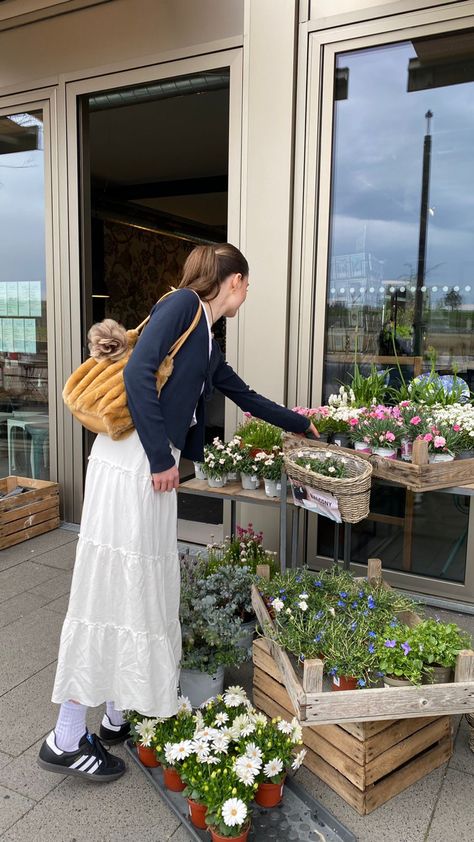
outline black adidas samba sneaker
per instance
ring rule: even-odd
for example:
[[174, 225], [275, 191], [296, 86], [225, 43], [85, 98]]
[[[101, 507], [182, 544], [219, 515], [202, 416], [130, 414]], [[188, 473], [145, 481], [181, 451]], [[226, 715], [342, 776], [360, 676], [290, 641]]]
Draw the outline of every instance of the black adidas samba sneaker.
[[93, 782], [109, 782], [117, 779], [122, 776], [125, 771], [125, 765], [122, 759], [109, 753], [95, 734], [86, 733], [81, 739], [77, 750], [70, 752], [63, 751], [56, 745], [54, 729], [44, 741], [39, 752], [38, 763], [41, 768], [64, 775], [72, 775], [79, 776]]

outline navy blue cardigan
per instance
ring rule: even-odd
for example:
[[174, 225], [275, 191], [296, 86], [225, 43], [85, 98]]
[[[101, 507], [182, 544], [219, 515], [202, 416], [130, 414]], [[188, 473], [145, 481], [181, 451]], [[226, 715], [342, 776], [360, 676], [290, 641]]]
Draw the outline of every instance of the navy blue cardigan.
[[[197, 310], [197, 298], [193, 290], [182, 288], [156, 305], [124, 371], [124, 377], [130, 414], [149, 461], [151, 473], [159, 473], [174, 466], [169, 441], [181, 450], [183, 456], [199, 462], [203, 457], [205, 418], [204, 401], [217, 389], [239, 406], [242, 410], [291, 432], [302, 433], [308, 428], [308, 419], [258, 394], [249, 388], [225, 360], [216, 342], [212, 342], [212, 352], [209, 360], [209, 339], [206, 319], [203, 313], [197, 326], [174, 359], [174, 371], [157, 398], [155, 372], [173, 344], [191, 323]], [[197, 424], [190, 427], [195, 408]], [[201, 395], [203, 382], [206, 387]]]

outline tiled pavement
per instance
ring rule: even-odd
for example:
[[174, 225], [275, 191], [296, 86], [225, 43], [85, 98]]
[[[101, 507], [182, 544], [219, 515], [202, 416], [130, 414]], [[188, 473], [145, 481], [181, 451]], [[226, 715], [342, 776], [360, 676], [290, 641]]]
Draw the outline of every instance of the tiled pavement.
[[[133, 764], [128, 764], [128, 772], [118, 781], [109, 785], [97, 786], [42, 771], [36, 766], [36, 756], [44, 735], [55, 725], [56, 707], [50, 701], [60, 631], [67, 604], [77, 535], [66, 529], [60, 529], [0, 553], [0, 841], [6, 842], [186, 842], [188, 836], [172, 813], [161, 802]], [[474, 842], [474, 755], [467, 748], [467, 723], [456, 718], [455, 753], [449, 762], [365, 818], [360, 817], [324, 784], [303, 768], [298, 774], [299, 781], [354, 832], [362, 842]], [[227, 677], [249, 686], [251, 679], [250, 666]], [[474, 633], [474, 617], [446, 614], [446, 618], [453, 618]], [[102, 709], [90, 710], [88, 725], [91, 730], [98, 729]], [[115, 752], [124, 756], [124, 748]]]

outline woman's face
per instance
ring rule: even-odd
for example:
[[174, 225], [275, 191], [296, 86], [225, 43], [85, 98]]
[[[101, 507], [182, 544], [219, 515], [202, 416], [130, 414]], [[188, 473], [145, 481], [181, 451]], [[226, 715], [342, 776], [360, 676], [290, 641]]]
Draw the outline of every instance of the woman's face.
[[226, 296], [224, 316], [229, 317], [234, 317], [238, 311], [238, 310], [246, 298], [249, 285], [249, 280], [248, 276], [243, 277], [241, 274], [233, 274], [223, 283], [228, 284], [228, 295]]

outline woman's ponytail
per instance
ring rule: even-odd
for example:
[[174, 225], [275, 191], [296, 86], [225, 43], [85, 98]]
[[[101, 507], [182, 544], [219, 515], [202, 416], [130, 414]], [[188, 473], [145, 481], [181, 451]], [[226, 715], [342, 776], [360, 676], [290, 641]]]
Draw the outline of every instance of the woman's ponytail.
[[230, 243], [212, 245], [202, 245], [195, 247], [186, 260], [184, 265], [182, 278], [178, 288], [189, 287], [195, 290], [203, 300], [210, 300], [216, 298], [219, 292], [221, 283], [230, 275], [240, 273], [243, 277], [247, 277], [249, 273], [248, 263], [240, 251]]

